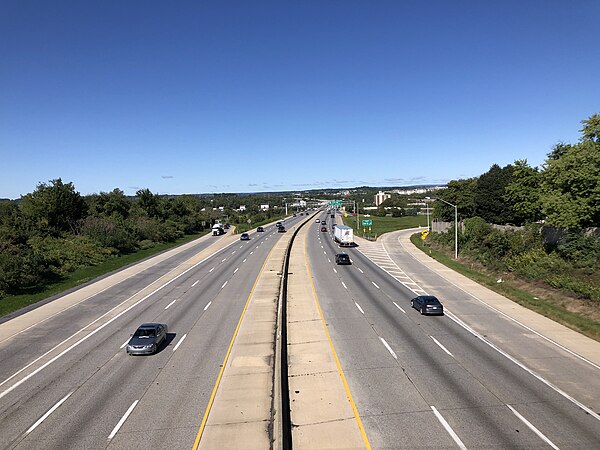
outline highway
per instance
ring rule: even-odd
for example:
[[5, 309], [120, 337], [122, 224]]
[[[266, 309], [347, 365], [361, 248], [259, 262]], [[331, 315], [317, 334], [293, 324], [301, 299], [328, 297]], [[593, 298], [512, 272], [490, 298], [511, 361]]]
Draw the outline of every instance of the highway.
[[[334, 255], [341, 250], [333, 241], [330, 229], [331, 220], [328, 216], [328, 232], [320, 232], [320, 224], [314, 224], [306, 247], [314, 284], [328, 328], [372, 448], [554, 448], [591, 449], [600, 447], [600, 421], [553, 388], [446, 316], [421, 316], [418, 311], [410, 308], [410, 300], [415, 294], [354, 247], [345, 251], [351, 255], [353, 264], [349, 266], [335, 266]], [[443, 280], [436, 280], [438, 292], [444, 292]], [[597, 377], [597, 369], [591, 368], [587, 373]], [[511, 342], [511, 349], [518, 348], [520, 342]], [[586, 382], [571, 378], [573, 384]], [[589, 393], [597, 399], [600, 392]]]
[[[345, 250], [352, 258], [353, 265], [337, 266], [334, 257], [340, 250], [331, 237], [331, 218], [321, 212], [316, 217], [327, 220], [327, 233], [311, 217], [294, 249], [293, 289], [296, 326], [291, 335], [300, 340], [292, 345], [303, 352], [293, 354], [296, 391], [291, 393], [296, 413], [308, 430], [318, 430], [324, 436], [333, 436], [327, 420], [312, 419], [317, 400], [329, 405], [322, 379], [341, 385], [339, 369], [347, 381], [348, 393], [340, 386], [341, 402], [352, 402], [365, 433], [352, 441], [354, 447], [391, 448], [527, 448], [600, 449], [600, 396], [598, 368], [552, 344], [493, 310], [481, 305], [448, 280], [425, 271], [419, 262], [403, 253], [400, 244], [390, 241], [386, 251], [367, 244]], [[192, 448], [243, 312], [267, 258], [284, 235], [269, 225], [264, 233], [250, 232], [250, 241], [240, 241], [238, 236], [206, 237], [106, 277], [15, 319], [0, 324], [0, 449]], [[169, 337], [155, 356], [128, 357], [124, 347], [132, 332], [143, 322], [168, 323]], [[446, 316], [422, 316], [409, 305], [416, 292], [438, 294], [448, 309]], [[227, 382], [231, 383], [244, 364], [272, 362], [271, 357], [251, 357], [242, 352], [253, 342], [238, 342], [238, 359]], [[218, 427], [209, 421], [202, 448], [221, 448], [221, 442], [210, 441]], [[341, 368], [320, 370], [322, 361], [329, 360], [329, 338]], [[313, 354], [318, 326], [328, 331], [320, 355]], [[295, 448], [318, 448], [307, 430]], [[285, 221], [289, 233], [307, 217], [298, 216]], [[315, 293], [324, 323], [305, 307], [314, 304]], [[222, 412], [245, 413], [222, 403], [215, 420], [223, 418]], [[250, 316], [260, 321], [265, 299]], [[358, 430], [351, 412], [342, 419]], [[253, 328], [246, 327], [246, 340], [258, 336]], [[335, 443], [344, 448], [344, 434]], [[315, 403], [304, 400], [316, 393]], [[278, 405], [268, 402], [275, 413]]]
[[[79, 300], [71, 307], [15, 332], [10, 331], [19, 318], [0, 325], [3, 331], [0, 343], [0, 447], [24, 449], [107, 448], [191, 448], [224, 357], [249, 294], [266, 256], [281, 235], [270, 225], [264, 233], [252, 232], [250, 241], [240, 241], [238, 236], [204, 237], [181, 252], [154, 264], [150, 263], [143, 271], [107, 284], [99, 293]], [[166, 322], [169, 327], [168, 341], [157, 354], [149, 357], [127, 356], [124, 346], [135, 329], [143, 322]], [[215, 252], [209, 246], [220, 239], [225, 247]], [[285, 221], [288, 228], [299, 221], [299, 217]]]

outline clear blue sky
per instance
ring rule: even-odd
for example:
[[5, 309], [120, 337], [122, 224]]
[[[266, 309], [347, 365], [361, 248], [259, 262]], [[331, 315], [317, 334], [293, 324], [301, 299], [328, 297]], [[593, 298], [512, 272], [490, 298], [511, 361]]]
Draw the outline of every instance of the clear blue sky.
[[3, 0], [0, 4], [0, 198], [16, 198], [34, 190], [37, 184], [61, 177], [84, 195], [121, 188], [128, 196], [145, 187], [156, 193], [247, 192], [339, 187], [432, 184], [479, 175], [496, 162], [502, 166], [525, 158], [533, 165], [541, 165], [555, 142], [577, 142], [581, 121], [600, 110], [600, 55], [599, 44], [600, 2], [596, 0], [464, 1], [354, 1], [344, 0], [262, 1], [258, 0], [156, 1], [49, 1]]

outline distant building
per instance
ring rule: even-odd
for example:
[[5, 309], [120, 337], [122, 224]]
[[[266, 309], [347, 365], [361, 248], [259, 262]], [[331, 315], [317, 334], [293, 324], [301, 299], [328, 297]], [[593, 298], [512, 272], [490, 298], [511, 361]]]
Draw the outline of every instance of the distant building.
[[269, 210], [269, 205], [267, 204], [263, 204], [265, 205], [260, 205], [260, 209], [263, 211], [265, 211]]
[[391, 198], [391, 194], [385, 193], [383, 191], [379, 191], [374, 197], [374, 202], [376, 206], [377, 206], [381, 205], [384, 201], [390, 198]]
[[240, 205], [238, 209], [239, 212], [242, 212], [246, 210], [246, 206], [244, 205]]

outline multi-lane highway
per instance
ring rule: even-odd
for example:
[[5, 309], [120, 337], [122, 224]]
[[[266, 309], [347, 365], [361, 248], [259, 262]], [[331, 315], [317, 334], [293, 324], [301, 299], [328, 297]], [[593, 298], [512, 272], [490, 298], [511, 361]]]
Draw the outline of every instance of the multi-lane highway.
[[[379, 257], [365, 246], [345, 250], [352, 258], [353, 265], [337, 266], [334, 257], [340, 250], [331, 237], [331, 218], [321, 211], [317, 217], [328, 220], [326, 233], [311, 218], [294, 249], [294, 307], [306, 321], [297, 321], [293, 336], [299, 339], [292, 376], [307, 389], [293, 391], [291, 401], [305, 409], [292, 415], [323, 436], [333, 436], [328, 427], [339, 427], [340, 421], [360, 423], [350, 426], [362, 434], [351, 443], [376, 448], [600, 448], [600, 418], [594, 409], [600, 402], [597, 390], [598, 368], [544, 341], [537, 346], [530, 333], [510, 331], [507, 337], [499, 322], [509, 322], [496, 310], [472, 308], [455, 285], [417, 270], [418, 262], [398, 255]], [[178, 448], [191, 448], [213, 397], [222, 364], [264, 263], [283, 235], [270, 225], [264, 233], [250, 232], [251, 240], [241, 242], [237, 236], [203, 237], [197, 241], [107, 277], [19, 317], [0, 324], [0, 448]], [[170, 335], [157, 354], [149, 357], [129, 357], [123, 348], [131, 333], [143, 322], [168, 323]], [[415, 291], [449, 295], [447, 316], [425, 317], [409, 307]], [[326, 396], [335, 390], [348, 412], [339, 420], [312, 420], [310, 407], [332, 407]], [[273, 358], [238, 357], [238, 367], [251, 361], [274, 365]], [[301, 436], [307, 448], [319, 448], [309, 430]], [[336, 390], [318, 382], [309, 387], [310, 379], [347, 384]], [[307, 216], [287, 219], [288, 233]], [[317, 338], [316, 330], [326, 324], [327, 337]], [[236, 420], [243, 424], [244, 408], [238, 405]], [[339, 439], [326, 441], [344, 448], [344, 434]], [[311, 388], [314, 396], [315, 402], [303, 400]], [[314, 355], [315, 348], [338, 356]], [[332, 411], [315, 411], [314, 416], [323, 418]], [[270, 433], [278, 427], [265, 422], [264, 428]], [[219, 448], [219, 442], [203, 442], [206, 447]], [[325, 361], [336, 362], [324, 369], [320, 364]], [[585, 392], [586, 381], [586, 377], [593, 392]], [[272, 416], [279, 420], [275, 402]], [[319, 338], [326, 346], [317, 348]]]
[[[75, 300], [63, 310], [31, 320], [23, 316], [0, 325], [2, 332], [0, 347], [0, 448], [191, 448], [223, 359], [249, 294], [267, 254], [282, 234], [270, 225], [264, 233], [252, 232], [250, 241], [240, 241], [237, 236], [206, 237], [167, 258], [159, 257], [156, 263], [149, 261], [143, 271], [120, 277], [117, 273], [100, 291]], [[150, 357], [131, 357], [126, 354], [124, 345], [138, 325], [145, 322], [167, 323], [169, 327], [168, 339], [157, 354]], [[299, 217], [285, 222], [288, 227], [299, 221]]]
[[[379, 265], [367, 258], [356, 247], [348, 250], [353, 262], [352, 266], [336, 266], [333, 255], [341, 250], [333, 241], [329, 225], [328, 232], [320, 232], [320, 224], [312, 224], [312, 239], [308, 239], [307, 250], [316, 292], [335, 347], [371, 445], [375, 448], [557, 448], [591, 449], [600, 447], [600, 423], [598, 415], [583, 409], [564, 392], [549, 385], [546, 379], [511, 359], [447, 316], [424, 317], [410, 307], [410, 300], [415, 294]], [[591, 367], [586, 374], [598, 376], [598, 370]], [[570, 383], [585, 385], [585, 380], [572, 379]], [[511, 342], [511, 349], [518, 348], [518, 342]], [[545, 357], [551, 358], [550, 350], [546, 350]], [[437, 285], [437, 291], [443, 292], [443, 286]]]

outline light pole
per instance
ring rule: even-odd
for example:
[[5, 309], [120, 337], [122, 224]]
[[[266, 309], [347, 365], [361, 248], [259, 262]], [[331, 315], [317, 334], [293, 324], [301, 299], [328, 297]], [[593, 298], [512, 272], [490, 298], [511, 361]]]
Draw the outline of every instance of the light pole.
[[[458, 229], [457, 210], [457, 206], [450, 203], [440, 198], [436, 197], [430, 197], [437, 200], [439, 200], [445, 203], [454, 208], [455, 212], [455, 234], [454, 238], [455, 242], [455, 252], [454, 258], [457, 259], [458, 257]], [[426, 200], [431, 198], [426, 196]]]

